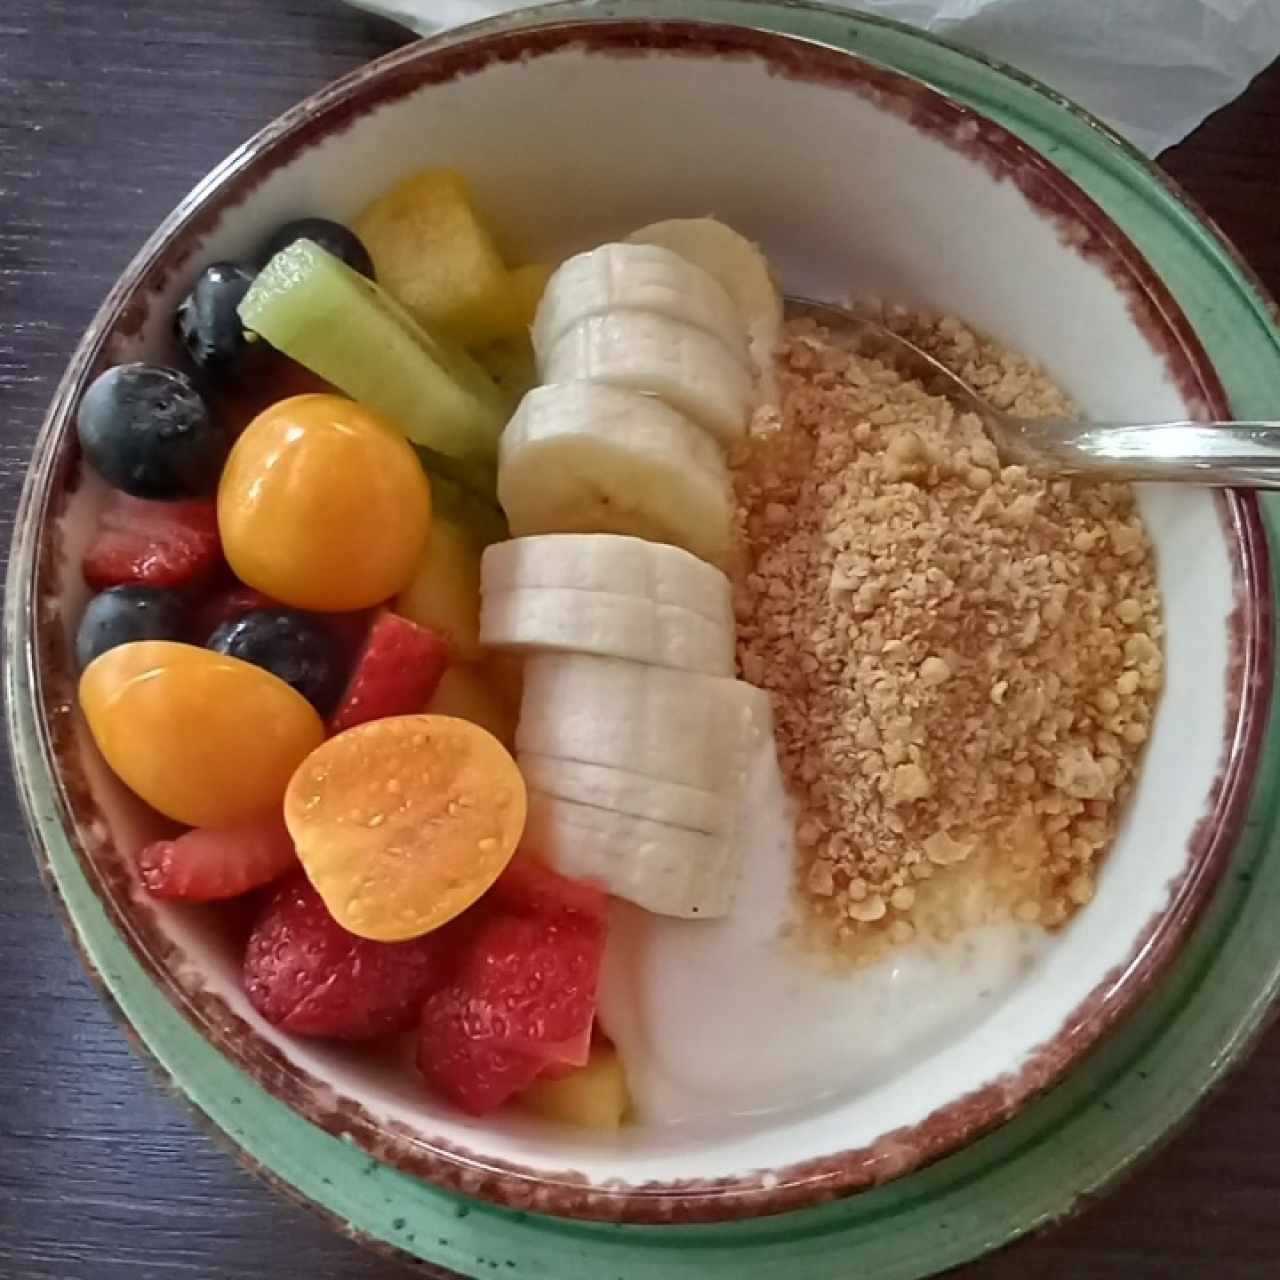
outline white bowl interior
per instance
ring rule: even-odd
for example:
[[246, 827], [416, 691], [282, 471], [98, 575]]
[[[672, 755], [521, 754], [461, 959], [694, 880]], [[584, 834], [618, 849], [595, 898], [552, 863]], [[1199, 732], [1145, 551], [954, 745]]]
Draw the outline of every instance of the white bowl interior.
[[[347, 219], [374, 193], [421, 165], [455, 164], [472, 178], [480, 204], [513, 260], [551, 260], [661, 217], [715, 214], [761, 242], [791, 292], [840, 300], [850, 292], [951, 312], [1039, 360], [1093, 418], [1182, 417], [1190, 408], [1132, 316], [1124, 292], [1009, 181], [998, 181], [980, 162], [855, 91], [772, 75], [759, 60], [665, 55], [614, 57], [568, 49], [471, 73], [389, 104], [288, 162], [224, 218], [189, 265], [247, 254], [283, 219], [311, 212]], [[1130, 953], [1187, 864], [1189, 836], [1206, 809], [1223, 753], [1233, 560], [1216, 501], [1204, 493], [1151, 487], [1140, 499], [1156, 547], [1167, 622], [1167, 684], [1135, 797], [1090, 907], [1044, 951], [1030, 979], [1016, 986], [983, 1021], [957, 1029], [945, 1044], [903, 1073], [830, 1098], [821, 1108], [718, 1126], [636, 1127], [615, 1138], [596, 1138], [506, 1115], [480, 1124], [435, 1106], [416, 1089], [412, 1074], [362, 1055], [289, 1040], [259, 1023], [239, 992], [238, 961], [203, 912], [162, 909], [164, 925], [209, 984], [301, 1066], [377, 1114], [484, 1154], [546, 1169], [574, 1168], [599, 1181], [725, 1176], [860, 1147], [1019, 1066]], [[172, 307], [190, 278], [169, 280], [133, 347], [138, 355], [163, 352]], [[90, 485], [76, 499], [67, 547], [74, 558], [99, 492]], [[138, 839], [116, 794], [112, 821], [125, 848]], [[98, 793], [111, 798], [116, 785], [104, 777]], [[68, 611], [81, 588], [68, 584]]]

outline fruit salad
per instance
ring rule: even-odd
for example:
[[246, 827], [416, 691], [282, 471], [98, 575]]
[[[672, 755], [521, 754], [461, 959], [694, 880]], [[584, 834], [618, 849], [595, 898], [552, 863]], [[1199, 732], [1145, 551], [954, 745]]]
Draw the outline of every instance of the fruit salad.
[[82, 458], [110, 489], [80, 569], [93, 593], [76, 631], [80, 710], [98, 752], [138, 800], [172, 823], [172, 835], [131, 853], [137, 884], [154, 899], [212, 904], [248, 896], [256, 916], [243, 951], [243, 988], [255, 1013], [286, 1036], [384, 1043], [399, 1062], [408, 1035], [424, 1093], [479, 1116], [514, 1103], [554, 1121], [612, 1130], [629, 1114], [625, 1064], [596, 1021], [611, 896], [648, 912], [695, 921], [726, 915], [734, 904], [751, 756], [771, 735], [768, 697], [735, 676], [733, 500], [726, 458], [769, 385], [782, 305], [762, 257], [741, 236], [708, 218], [661, 223], [551, 265], [507, 263], [477, 213], [462, 174], [428, 169], [384, 192], [346, 226], [312, 215], [276, 227], [252, 255], [205, 266], [174, 316], [182, 365], [124, 364], [103, 372], [83, 395], [77, 419]]

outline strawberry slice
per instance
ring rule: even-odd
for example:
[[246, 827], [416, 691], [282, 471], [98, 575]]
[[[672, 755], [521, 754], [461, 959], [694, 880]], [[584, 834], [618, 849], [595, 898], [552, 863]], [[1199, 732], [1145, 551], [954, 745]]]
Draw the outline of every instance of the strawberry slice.
[[512, 913], [551, 915], [566, 911], [580, 913], [597, 922], [603, 923], [607, 907], [607, 895], [596, 886], [562, 876], [528, 852], [520, 851], [508, 865], [482, 901]]
[[334, 734], [372, 720], [421, 712], [434, 691], [447, 665], [448, 653], [443, 637], [396, 614], [384, 610], [374, 621], [357, 661], [346, 691], [330, 721], [330, 730]]
[[296, 1035], [361, 1040], [410, 1029], [417, 1021], [425, 998], [443, 979], [438, 935], [432, 934], [403, 943], [382, 943], [360, 938], [343, 929], [332, 917], [305, 876], [299, 875], [279, 888], [250, 934], [243, 966], [244, 985], [251, 1003], [268, 1022]]
[[547, 914], [495, 914], [481, 920], [463, 943], [451, 981], [428, 998], [422, 1013], [417, 1060], [419, 1070], [432, 1088], [463, 1110], [478, 1116], [491, 1112], [549, 1068], [584, 1065], [588, 1059], [604, 938], [603, 922], [579, 911], [561, 911]]
[[433, 1001], [428, 1001], [424, 1014], [418, 1057], [419, 1070], [432, 1088], [461, 1110], [478, 1117], [489, 1115], [535, 1082], [543, 1072], [543, 1061], [520, 1051], [505, 1050], [468, 1035], [462, 1023], [463, 1013], [455, 1008], [446, 1010]]
[[182, 587], [207, 581], [222, 561], [214, 501], [203, 499], [169, 502], [143, 500], [113, 491], [103, 509], [97, 534], [83, 559], [82, 570], [87, 584], [96, 590], [124, 584], [135, 584], [167, 588]]
[[200, 902], [231, 899], [273, 881], [297, 865], [296, 850], [280, 814], [274, 814], [267, 818], [223, 829], [194, 829], [173, 839], [159, 840], [143, 848], [137, 856], [137, 868], [143, 884], [152, 897]]

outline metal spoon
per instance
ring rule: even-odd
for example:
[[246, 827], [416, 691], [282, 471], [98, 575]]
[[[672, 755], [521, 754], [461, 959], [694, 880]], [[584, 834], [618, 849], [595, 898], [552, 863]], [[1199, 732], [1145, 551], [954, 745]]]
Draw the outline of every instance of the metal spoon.
[[870, 319], [839, 306], [798, 298], [787, 298], [788, 315], [810, 318], [827, 328], [839, 345], [890, 364], [905, 375], [920, 380], [930, 393], [943, 395], [980, 417], [1003, 462], [1061, 475], [1085, 475], [1134, 481], [1182, 481], [1208, 486], [1280, 490], [1280, 421], [1224, 422], [1175, 421], [1149, 424], [1110, 424], [1075, 421], [1058, 417], [1026, 419], [998, 411], [948, 367], [906, 339]]

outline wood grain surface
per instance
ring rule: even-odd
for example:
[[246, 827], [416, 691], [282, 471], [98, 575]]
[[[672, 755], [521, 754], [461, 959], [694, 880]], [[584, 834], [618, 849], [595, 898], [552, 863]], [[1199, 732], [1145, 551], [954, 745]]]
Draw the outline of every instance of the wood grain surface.
[[[6, 547], [34, 431], [62, 367], [100, 299], [145, 237], [193, 183], [242, 139], [305, 94], [403, 40], [400, 30], [324, 2], [296, 0], [4, 0], [0, 5], [0, 545]], [[127, 1046], [81, 971], [37, 880], [5, 769], [0, 797], [0, 1277], [4, 1280], [198, 1280], [297, 1277], [312, 1280], [403, 1280], [412, 1270], [366, 1254], [243, 1173], [155, 1083]], [[1166, 1150], [1110, 1197], [1064, 1227], [964, 1270], [966, 1280], [1202, 1280], [1271, 1280], [1280, 1275], [1280, 1031], [1273, 1031], [1254, 1056]], [[1248, 92], [1165, 158], [1168, 168], [1232, 237], [1274, 293], [1280, 294], [1280, 66], [1273, 66]]]

